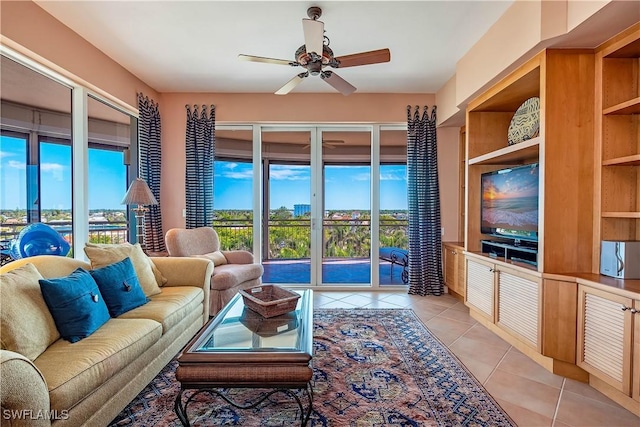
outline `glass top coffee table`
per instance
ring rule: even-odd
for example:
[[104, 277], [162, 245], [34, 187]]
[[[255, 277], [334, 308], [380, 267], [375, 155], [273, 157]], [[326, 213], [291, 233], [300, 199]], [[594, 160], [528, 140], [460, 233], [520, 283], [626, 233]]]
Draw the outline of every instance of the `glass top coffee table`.
[[[276, 317], [265, 318], [245, 306], [242, 296], [238, 294], [211, 320], [201, 330], [185, 347], [177, 359], [176, 379], [182, 384], [174, 406], [177, 416], [185, 427], [190, 425], [187, 414], [187, 407], [197, 394], [204, 393], [220, 397], [235, 408], [248, 409], [257, 406], [274, 394], [281, 393], [293, 398], [299, 406], [301, 415], [301, 425], [306, 425], [312, 409], [312, 393], [311, 382], [313, 371], [310, 365], [313, 352], [313, 323], [312, 290], [296, 291], [301, 295], [295, 310]], [[241, 404], [234, 401], [225, 389], [256, 388], [265, 390], [253, 402]], [[183, 393], [188, 390], [194, 390], [187, 398], [183, 403]]]

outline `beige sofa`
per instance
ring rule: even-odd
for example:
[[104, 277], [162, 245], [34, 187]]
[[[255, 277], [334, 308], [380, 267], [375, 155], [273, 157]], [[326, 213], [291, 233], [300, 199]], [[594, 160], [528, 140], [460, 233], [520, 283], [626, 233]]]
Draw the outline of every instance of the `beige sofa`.
[[[56, 426], [103, 426], [108, 424], [158, 373], [194, 335], [209, 318], [209, 287], [214, 263], [204, 258], [152, 258], [157, 268], [167, 280], [160, 293], [150, 297], [151, 301], [116, 318], [111, 318], [91, 335], [73, 344], [60, 338], [46, 348], [43, 353], [31, 360], [23, 355], [6, 349], [4, 343], [12, 337], [2, 336], [3, 348], [0, 352], [0, 425], [5, 426], [36, 426], [52, 424]], [[66, 276], [78, 267], [90, 269], [90, 264], [77, 260], [54, 256], [37, 256], [12, 262], [0, 268], [0, 275], [28, 263], [33, 264], [44, 278]], [[4, 300], [0, 308], [13, 302]], [[50, 421], [48, 414], [59, 419]]]

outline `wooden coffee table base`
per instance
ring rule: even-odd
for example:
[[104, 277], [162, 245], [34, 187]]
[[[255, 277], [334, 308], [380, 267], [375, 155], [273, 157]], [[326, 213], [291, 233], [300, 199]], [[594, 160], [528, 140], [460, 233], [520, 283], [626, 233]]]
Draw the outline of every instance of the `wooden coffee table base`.
[[[300, 409], [301, 426], [305, 426], [310, 418], [313, 401], [312, 379], [313, 327], [312, 290], [297, 291], [301, 296], [298, 300], [296, 309], [282, 316], [263, 318], [244, 306], [244, 301], [239, 293], [212, 319], [198, 333], [185, 347], [177, 359], [176, 378], [182, 386], [174, 404], [175, 412], [184, 426], [190, 426], [186, 409], [196, 396], [205, 393], [213, 398], [221, 398], [235, 408], [250, 409], [262, 404], [275, 403], [272, 396], [281, 394], [293, 399]], [[249, 402], [235, 402], [229, 389], [254, 389], [259, 396]], [[185, 394], [188, 389], [193, 392]]]
[[[231, 399], [224, 390], [237, 387], [211, 388], [187, 388], [181, 387], [175, 401], [174, 408], [177, 415], [183, 426], [188, 427], [190, 424], [187, 414], [187, 407], [197, 395], [204, 393], [211, 395], [213, 397], [220, 397], [229, 404], [234, 407], [240, 409], [250, 409], [256, 407], [272, 396], [279, 393], [283, 394], [294, 399], [300, 409], [301, 415], [301, 427], [306, 426], [310, 417], [313, 405], [313, 390], [310, 382], [303, 387], [274, 388], [264, 392], [257, 397], [254, 401], [247, 404], [240, 404]], [[186, 399], [183, 404], [183, 393], [189, 390], [196, 390]], [[308, 403], [306, 412], [304, 407], [303, 400]], [[302, 398], [298, 395], [302, 393]]]

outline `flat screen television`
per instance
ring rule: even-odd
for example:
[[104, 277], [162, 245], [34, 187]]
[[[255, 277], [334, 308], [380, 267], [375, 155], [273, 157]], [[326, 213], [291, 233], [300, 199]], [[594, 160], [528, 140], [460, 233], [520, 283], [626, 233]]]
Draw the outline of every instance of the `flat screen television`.
[[481, 174], [481, 233], [495, 236], [537, 242], [538, 238], [539, 196], [539, 170], [538, 163], [503, 169]]

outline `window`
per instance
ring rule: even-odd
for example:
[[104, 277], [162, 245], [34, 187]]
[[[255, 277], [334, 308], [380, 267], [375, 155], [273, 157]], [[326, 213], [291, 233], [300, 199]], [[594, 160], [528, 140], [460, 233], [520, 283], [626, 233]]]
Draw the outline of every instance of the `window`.
[[[82, 164], [83, 159], [76, 159], [72, 136], [72, 91], [84, 91], [81, 87], [72, 86], [62, 78], [55, 80], [2, 54], [0, 58], [1, 75], [0, 118], [0, 242], [2, 246], [4, 263], [7, 245], [29, 224], [43, 222], [57, 230], [71, 245], [73, 254], [74, 240], [112, 243], [127, 241], [128, 232], [126, 206], [120, 204], [127, 188], [129, 166], [124, 160], [134, 156], [133, 165], [137, 164], [135, 155], [128, 156], [131, 145], [137, 143], [133, 130], [137, 129], [136, 118], [88, 94], [87, 102], [88, 129], [87, 176], [74, 179], [74, 164]], [[87, 186], [89, 212], [77, 204], [77, 197], [84, 192], [74, 188], [79, 182], [82, 187]], [[74, 239], [74, 230], [83, 234], [78, 238]]]
[[121, 203], [127, 188], [127, 167], [125, 163], [125, 149], [121, 147], [96, 144], [89, 143], [88, 156], [89, 217], [89, 241], [93, 243], [123, 243], [127, 241], [128, 231], [126, 209]]
[[6, 131], [2, 131], [0, 139], [0, 244], [4, 250], [8, 249], [9, 242], [22, 228], [21, 224], [28, 222], [27, 199], [27, 166], [28, 144], [28, 135]]

